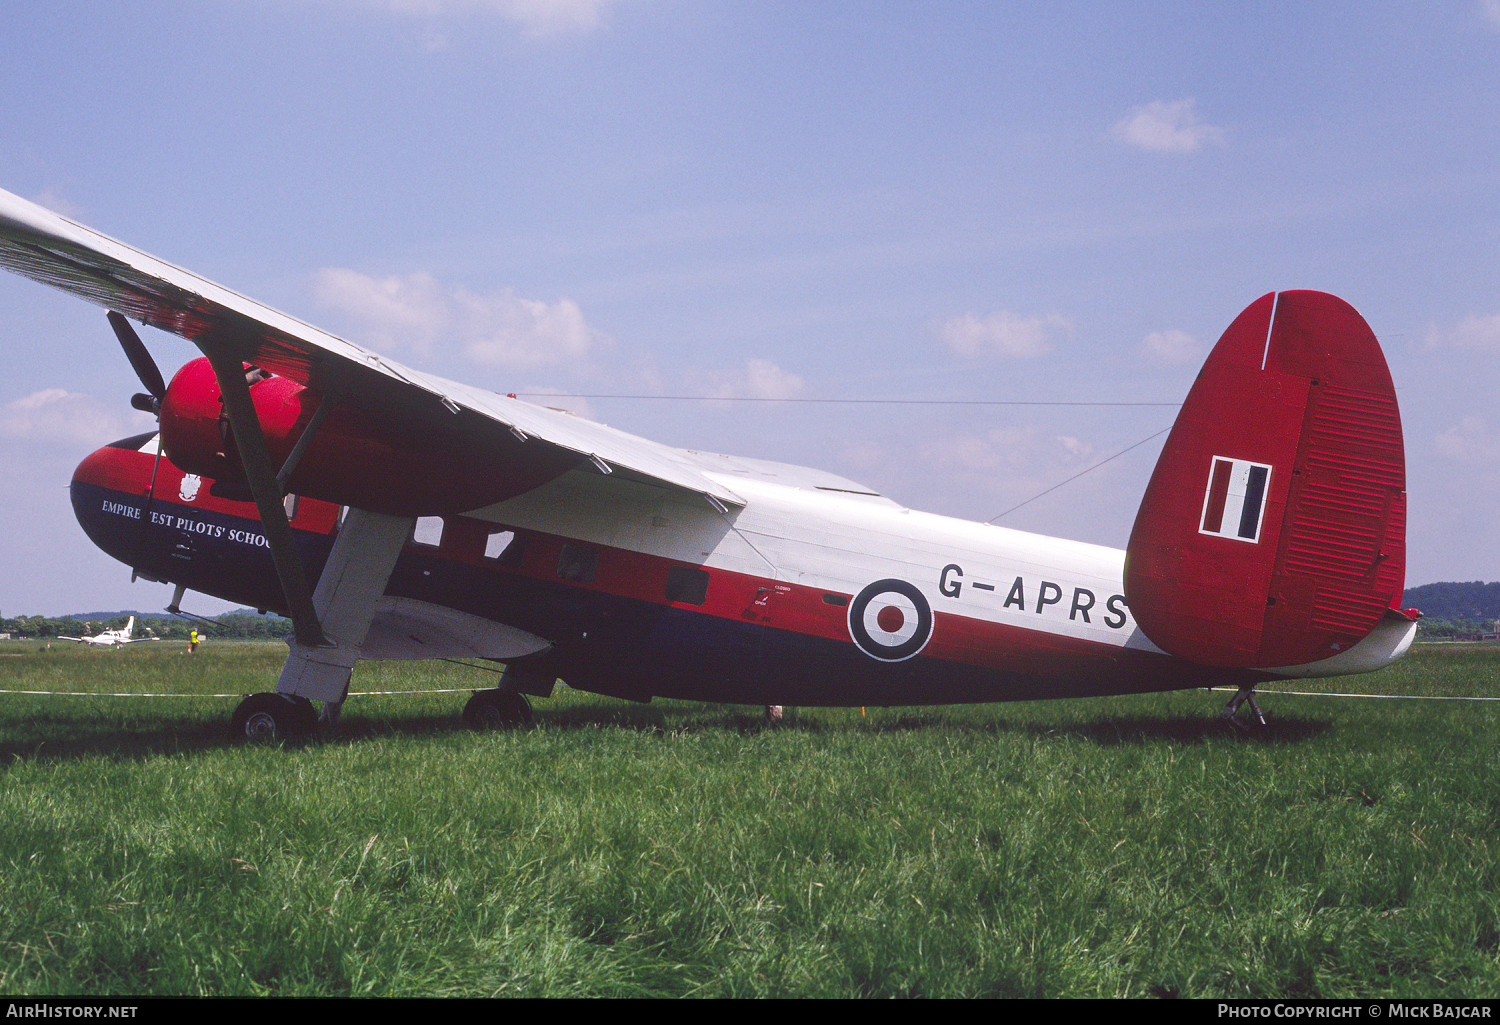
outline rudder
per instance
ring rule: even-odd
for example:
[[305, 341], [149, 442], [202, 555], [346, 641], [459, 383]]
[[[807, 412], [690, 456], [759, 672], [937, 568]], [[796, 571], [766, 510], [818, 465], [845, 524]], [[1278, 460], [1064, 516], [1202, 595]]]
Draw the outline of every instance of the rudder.
[[1134, 619], [1154, 644], [1175, 655], [1213, 666], [1244, 668], [1297, 666], [1329, 658], [1359, 642], [1401, 598], [1404, 579], [1405, 492], [1403, 439], [1394, 388], [1379, 344], [1363, 318], [1347, 303], [1323, 292], [1291, 291], [1265, 295], [1245, 309], [1218, 341], [1182, 407], [1145, 493], [1127, 549], [1125, 592]]

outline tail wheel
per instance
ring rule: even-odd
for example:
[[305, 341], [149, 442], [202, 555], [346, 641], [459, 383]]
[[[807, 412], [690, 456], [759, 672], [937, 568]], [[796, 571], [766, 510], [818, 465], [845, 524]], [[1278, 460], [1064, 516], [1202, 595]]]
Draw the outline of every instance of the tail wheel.
[[464, 722], [473, 730], [486, 730], [501, 728], [511, 728], [532, 724], [533, 714], [528, 702], [520, 693], [492, 689], [476, 692], [467, 703], [463, 713]]
[[245, 698], [237, 707], [231, 719], [230, 738], [235, 741], [254, 740], [258, 741], [285, 740], [303, 736], [312, 731], [316, 724], [316, 715], [309, 700], [303, 697], [273, 693], [260, 693]]

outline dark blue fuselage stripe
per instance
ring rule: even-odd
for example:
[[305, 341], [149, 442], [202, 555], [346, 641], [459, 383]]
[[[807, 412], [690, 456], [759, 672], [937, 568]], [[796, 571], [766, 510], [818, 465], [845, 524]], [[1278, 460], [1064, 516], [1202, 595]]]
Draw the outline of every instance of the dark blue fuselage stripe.
[[[864, 654], [849, 640], [818, 637], [672, 605], [616, 595], [560, 580], [541, 580], [504, 568], [446, 561], [429, 552], [404, 550], [388, 584], [387, 594], [427, 601], [531, 632], [555, 643], [552, 658], [562, 679], [579, 689], [643, 699], [653, 696], [734, 703], [845, 706], [982, 702], [1119, 693], [1194, 685], [1152, 666], [1150, 676], [1105, 662], [1049, 679], [918, 656], [903, 662], [880, 662]], [[72, 494], [78, 518], [91, 539], [104, 551], [154, 577], [257, 608], [284, 608], [268, 548], [228, 538], [259, 535], [259, 520], [157, 501], [156, 510], [172, 517], [169, 523], [147, 524], [142, 545], [141, 521], [117, 510], [122, 504], [141, 509], [142, 498], [75, 481]], [[295, 531], [298, 546], [312, 579], [320, 574], [334, 538], [317, 532]]]

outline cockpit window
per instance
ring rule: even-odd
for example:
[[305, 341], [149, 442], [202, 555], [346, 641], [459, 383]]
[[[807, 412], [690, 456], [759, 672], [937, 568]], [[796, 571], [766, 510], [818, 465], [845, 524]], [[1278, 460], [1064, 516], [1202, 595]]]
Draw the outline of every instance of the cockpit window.
[[439, 517], [419, 517], [416, 521], [413, 530], [412, 540], [414, 544], [427, 547], [438, 547], [441, 543], [443, 531], [443, 519]]
[[484, 554], [485, 558], [507, 568], [520, 568], [525, 550], [525, 536], [510, 530], [501, 530], [488, 534]]

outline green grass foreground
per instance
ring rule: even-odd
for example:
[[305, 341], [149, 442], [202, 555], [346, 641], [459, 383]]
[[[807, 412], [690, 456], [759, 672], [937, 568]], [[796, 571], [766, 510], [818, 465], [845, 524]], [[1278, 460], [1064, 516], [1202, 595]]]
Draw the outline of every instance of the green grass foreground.
[[[632, 705], [558, 688], [529, 730], [475, 735], [459, 724], [464, 694], [356, 696], [339, 726], [300, 746], [230, 746], [223, 738], [234, 699], [0, 696], [0, 993], [117, 995], [562, 996], [873, 996], [1494, 997], [1500, 994], [1500, 839], [1495, 704], [1263, 696], [1271, 727], [1241, 736], [1215, 718], [1227, 695], [1197, 691], [1118, 699], [919, 709], [792, 709], [784, 726], [765, 727], [758, 709], [678, 703]], [[211, 641], [196, 657], [172, 643], [135, 645], [121, 652], [0, 643], [0, 689], [203, 694], [271, 689], [284, 647]], [[1500, 696], [1500, 647], [1426, 645], [1385, 673], [1286, 689]], [[492, 686], [494, 677], [451, 664], [360, 664], [355, 691]]]

